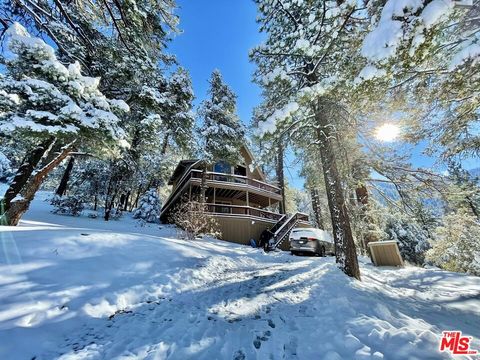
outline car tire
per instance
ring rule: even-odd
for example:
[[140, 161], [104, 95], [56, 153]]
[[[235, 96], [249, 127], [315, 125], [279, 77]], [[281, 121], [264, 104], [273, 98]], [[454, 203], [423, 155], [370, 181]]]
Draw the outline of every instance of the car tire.
[[325, 247], [323, 246], [321, 246], [317, 251], [315, 254], [315, 256], [320, 257], [325, 257], [326, 253], [325, 251]]

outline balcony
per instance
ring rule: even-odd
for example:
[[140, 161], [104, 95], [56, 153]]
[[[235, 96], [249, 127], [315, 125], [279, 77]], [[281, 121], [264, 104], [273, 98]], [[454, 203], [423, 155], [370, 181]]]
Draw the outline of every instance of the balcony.
[[[281, 189], [273, 185], [257, 180], [249, 178], [245, 176], [212, 172], [206, 172], [206, 179], [207, 183], [220, 183], [224, 185], [231, 184], [237, 185], [242, 187], [246, 186], [254, 190], [260, 190], [281, 196]], [[202, 176], [202, 171], [200, 170], [193, 169], [190, 171], [192, 179], [199, 179], [201, 182]]]
[[213, 215], [230, 216], [243, 216], [241, 215], [276, 221], [280, 220], [283, 216], [283, 214], [276, 213], [261, 209], [245, 206], [232, 205], [214, 204], [208, 203], [206, 205], [207, 211]]
[[[275, 202], [281, 201], [282, 197], [281, 193], [281, 189], [273, 185], [241, 175], [228, 174], [213, 172], [205, 172], [206, 184], [209, 188], [213, 188], [227, 190], [245, 195], [246, 192], [250, 193], [251, 202], [257, 202], [268, 207], [271, 198]], [[203, 170], [192, 169], [188, 169], [175, 185], [162, 210], [162, 214], [166, 212], [177, 200], [181, 196], [187, 192], [190, 184], [198, 188], [202, 184]], [[252, 207], [249, 214], [253, 213], [260, 210]], [[236, 211], [241, 211], [237, 209]]]

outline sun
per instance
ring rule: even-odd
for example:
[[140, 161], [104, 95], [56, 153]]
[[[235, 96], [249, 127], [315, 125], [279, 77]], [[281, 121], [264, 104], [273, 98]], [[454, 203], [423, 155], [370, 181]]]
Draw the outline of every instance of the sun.
[[380, 141], [387, 142], [392, 142], [396, 140], [399, 136], [400, 134], [400, 129], [398, 125], [393, 124], [389, 123], [385, 123], [379, 127], [375, 130], [375, 138]]

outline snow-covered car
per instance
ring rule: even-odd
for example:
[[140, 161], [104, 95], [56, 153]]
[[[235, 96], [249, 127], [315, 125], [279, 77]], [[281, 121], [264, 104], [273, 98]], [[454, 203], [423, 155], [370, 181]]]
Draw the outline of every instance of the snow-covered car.
[[331, 234], [327, 231], [315, 228], [296, 228], [291, 231], [289, 241], [290, 239], [290, 250], [292, 254], [301, 253], [311, 253], [317, 256], [324, 256], [328, 254], [333, 255], [334, 253], [334, 242]]

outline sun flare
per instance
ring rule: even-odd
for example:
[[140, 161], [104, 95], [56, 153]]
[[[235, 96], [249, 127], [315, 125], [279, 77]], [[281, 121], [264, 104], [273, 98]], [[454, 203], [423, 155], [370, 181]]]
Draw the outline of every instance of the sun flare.
[[396, 140], [399, 136], [400, 134], [400, 130], [399, 126], [394, 124], [387, 123], [382, 125], [375, 130], [375, 138], [380, 141], [387, 142], [392, 142]]

